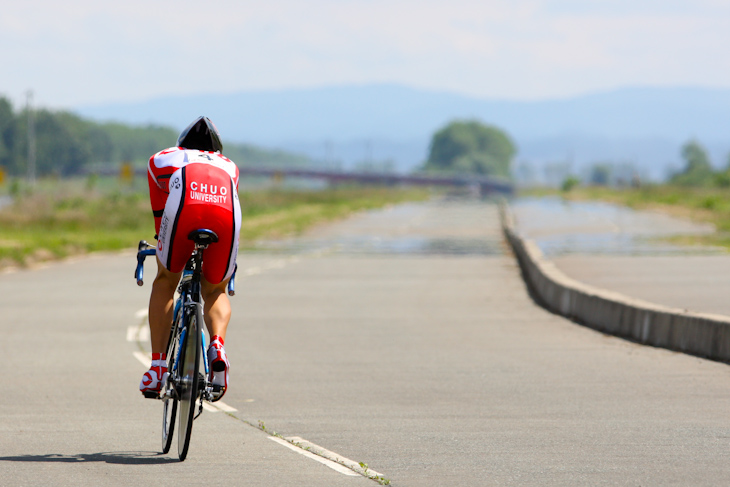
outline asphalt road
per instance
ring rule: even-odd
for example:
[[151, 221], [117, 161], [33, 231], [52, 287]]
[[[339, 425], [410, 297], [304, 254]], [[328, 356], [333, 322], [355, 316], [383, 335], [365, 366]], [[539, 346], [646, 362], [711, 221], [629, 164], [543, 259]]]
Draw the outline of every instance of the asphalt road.
[[4, 485], [115, 485], [144, 484], [199, 485], [376, 485], [362, 476], [347, 476], [272, 441], [269, 432], [301, 438], [369, 467], [397, 485], [724, 485], [730, 475], [730, 376], [726, 365], [638, 345], [591, 331], [545, 311], [530, 300], [514, 261], [501, 240], [496, 208], [488, 204], [451, 202], [399, 206], [319, 228], [305, 237], [267, 246], [268, 252], [243, 253], [227, 349], [232, 365], [230, 390], [223, 401], [237, 410], [229, 414], [207, 411], [196, 421], [188, 459], [180, 464], [173, 455], [159, 455], [160, 403], [143, 399], [136, 388], [145, 368], [136, 360], [137, 340], [127, 341], [128, 329], [141, 323], [136, 313], [146, 307], [149, 287], [137, 288], [132, 279], [133, 254], [97, 255], [33, 270], [0, 274], [0, 351], [7, 366], [0, 403], [0, 483]]

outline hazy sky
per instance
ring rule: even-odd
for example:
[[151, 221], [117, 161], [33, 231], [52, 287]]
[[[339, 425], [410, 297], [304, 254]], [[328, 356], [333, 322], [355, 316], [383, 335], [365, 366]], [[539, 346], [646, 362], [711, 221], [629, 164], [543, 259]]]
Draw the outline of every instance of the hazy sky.
[[126, 0], [122, 2], [71, 0], [64, 2], [30, 0], [4, 3], [0, 17], [0, 92], [20, 104], [26, 91], [33, 88], [37, 104], [56, 107], [144, 99], [167, 94], [203, 93], [382, 82], [495, 98], [530, 99], [573, 95], [625, 86], [654, 85], [730, 87], [730, 2], [726, 0], [442, 0], [295, 0], [248, 1]]

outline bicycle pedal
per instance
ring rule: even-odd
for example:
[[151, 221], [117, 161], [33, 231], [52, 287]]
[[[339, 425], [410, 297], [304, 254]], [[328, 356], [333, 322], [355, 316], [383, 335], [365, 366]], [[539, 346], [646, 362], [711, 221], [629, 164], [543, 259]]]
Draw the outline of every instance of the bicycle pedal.
[[220, 385], [212, 384], [212, 388], [211, 392], [212, 392], [210, 401], [208, 402], [215, 402], [222, 398], [223, 394], [225, 393], [226, 389], [224, 386]]
[[159, 393], [155, 391], [142, 391], [144, 397], [148, 399], [159, 399]]

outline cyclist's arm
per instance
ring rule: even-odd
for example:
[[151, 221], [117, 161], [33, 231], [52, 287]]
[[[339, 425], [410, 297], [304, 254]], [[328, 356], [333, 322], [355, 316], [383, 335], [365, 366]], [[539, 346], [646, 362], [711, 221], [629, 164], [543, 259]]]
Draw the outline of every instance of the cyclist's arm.
[[150, 194], [150, 201], [155, 223], [155, 232], [159, 234], [159, 229], [168, 193], [160, 188], [152, 174], [148, 172], [148, 182]]

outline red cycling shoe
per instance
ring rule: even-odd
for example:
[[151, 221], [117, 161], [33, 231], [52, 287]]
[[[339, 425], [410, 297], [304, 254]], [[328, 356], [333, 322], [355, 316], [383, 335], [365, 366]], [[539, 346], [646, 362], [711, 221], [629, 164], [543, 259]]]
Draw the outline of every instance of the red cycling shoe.
[[224, 346], [223, 339], [216, 335], [212, 337], [210, 345], [207, 352], [207, 356], [210, 367], [210, 374], [209, 379], [213, 386], [213, 394], [212, 403], [222, 398], [227, 389], [228, 381], [228, 372], [230, 365], [228, 361]]
[[168, 373], [167, 368], [167, 364], [163, 354], [153, 354], [153, 358], [150, 369], [144, 374], [139, 387], [143, 395], [147, 398], [157, 398], [166, 379]]

